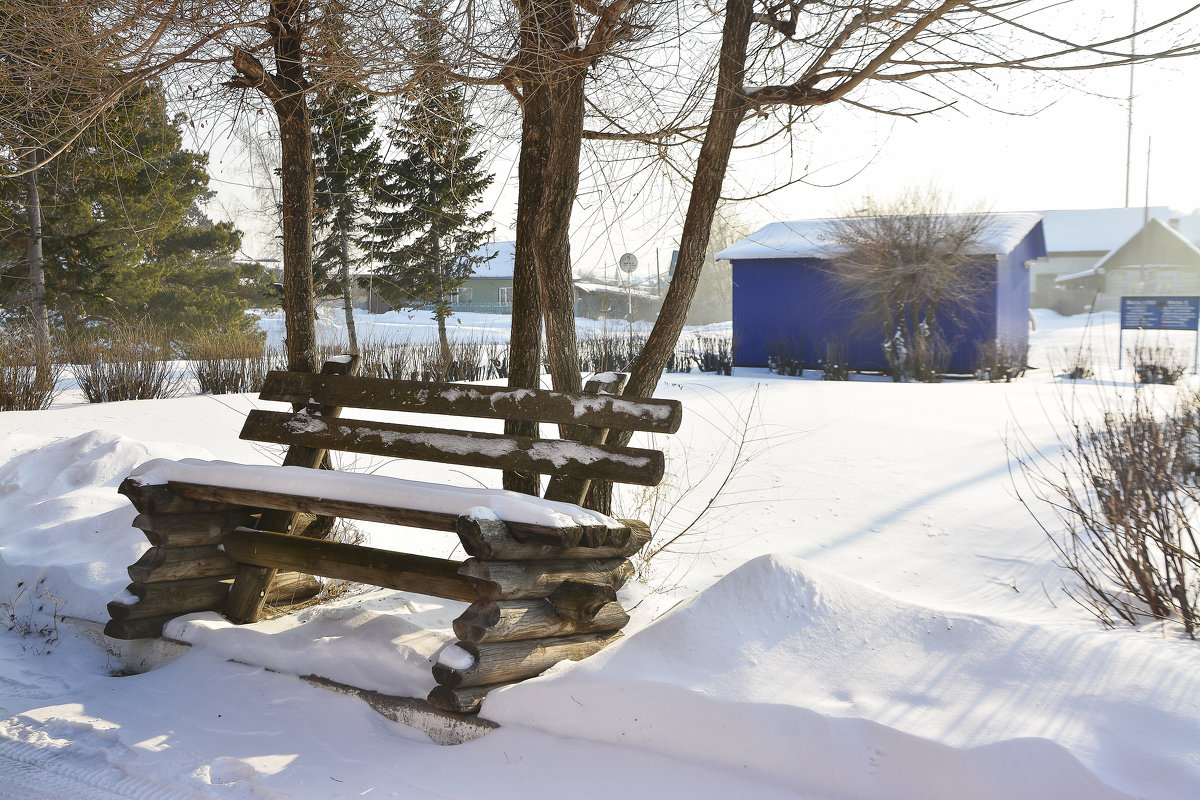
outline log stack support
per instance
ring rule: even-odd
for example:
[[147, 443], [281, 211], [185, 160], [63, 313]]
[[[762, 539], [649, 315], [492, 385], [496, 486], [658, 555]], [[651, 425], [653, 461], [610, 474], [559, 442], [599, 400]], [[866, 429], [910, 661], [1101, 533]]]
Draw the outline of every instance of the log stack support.
[[535, 676], [562, 660], [578, 660], [590, 656], [620, 636], [629, 616], [617, 600], [616, 591], [634, 574], [629, 558], [649, 541], [649, 528], [638, 521], [625, 521], [622, 529], [611, 529], [593, 546], [565, 543], [559, 546], [519, 541], [502, 521], [461, 517], [456, 531], [469, 557], [458, 570], [471, 581], [479, 597], [452, 625], [458, 641], [442, 654], [432, 671], [438, 684], [427, 699], [441, 710], [472, 714], [490, 690]]
[[[260, 512], [248, 507], [179, 496], [168, 485], [143, 485], [128, 477], [117, 490], [130, 499], [138, 513], [132, 524], [143, 532], [152, 546], [127, 570], [132, 582], [107, 606], [110, 618], [105, 627], [107, 637], [127, 640], [162, 636], [163, 625], [175, 617], [197, 612], [222, 610], [238, 566], [221, 547], [225, 536], [239, 527], [256, 524]], [[288, 603], [310, 598], [320, 590], [320, 583], [310, 575], [292, 572], [279, 574], [267, 595], [268, 603]]]

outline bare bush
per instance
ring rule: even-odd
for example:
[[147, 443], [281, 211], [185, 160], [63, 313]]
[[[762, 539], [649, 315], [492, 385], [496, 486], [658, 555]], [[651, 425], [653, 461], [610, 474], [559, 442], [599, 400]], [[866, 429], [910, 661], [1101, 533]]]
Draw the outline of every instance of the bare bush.
[[255, 392], [260, 390], [270, 366], [262, 335], [250, 334], [235, 330], [192, 330], [189, 335], [192, 341], [184, 350], [190, 362], [191, 371], [201, 393], [221, 394]]
[[1027, 344], [992, 340], [985, 340], [976, 345], [976, 365], [974, 372], [977, 379], [992, 382], [1009, 382], [1024, 375], [1028, 368], [1028, 353], [1029, 349]]
[[[1016, 458], [1030, 497], [1018, 495], [1055, 546], [1061, 565], [1076, 575], [1080, 587], [1067, 589], [1069, 595], [1110, 627], [1122, 621], [1133, 626], [1148, 619], [1179, 621], [1190, 638], [1196, 638], [1200, 612], [1200, 550], [1196, 530], [1200, 499], [1200, 410], [1194, 397], [1165, 411], [1155, 408], [1146, 390], [1135, 390], [1130, 398], [1118, 398], [1108, 403], [1097, 420], [1081, 420], [1075, 412], [1067, 411], [1070, 434], [1060, 440], [1062, 460], [1053, 466], [1027, 451]], [[1056, 524], [1045, 524], [1036, 511], [1049, 507]]]
[[[30, 331], [5, 329], [0, 331], [0, 411], [21, 410], [42, 410], [49, 407], [57, 393], [57, 381], [62, 367], [54, 362], [52, 351], [42, 352], [43, 345]], [[39, 370], [39, 364], [50, 366], [48, 372], [44, 367]]]
[[649, 582], [654, 561], [665, 552], [683, 557], [655, 588], [659, 590], [669, 589], [679, 570], [686, 570], [689, 565], [688, 557], [698, 557], [720, 546], [710, 538], [714, 532], [723, 529], [747, 500], [746, 481], [752, 480], [747, 468], [775, 445], [786, 444], [787, 438], [767, 433], [763, 428], [760, 413], [759, 385], [742, 396], [726, 399], [726, 404], [704, 408], [693, 405], [688, 413], [711, 416], [707, 424], [723, 432], [715, 452], [700, 466], [686, 461], [686, 450], [679, 455], [685, 460], [672, 464], [668, 453], [667, 479], [653, 487], [624, 487], [615, 496], [615, 516], [644, 520], [655, 534], [652, 539], [633, 560], [638, 580]]
[[1157, 344], [1151, 345], [1140, 343], [1127, 353], [1138, 381], [1144, 384], [1160, 384], [1175, 385], [1186, 370], [1186, 360], [1168, 344]]
[[1089, 379], [1094, 377], [1093, 363], [1094, 359], [1091, 349], [1082, 347], [1074, 349], [1067, 349], [1065, 353], [1066, 367], [1061, 376], [1073, 381]]
[[793, 376], [802, 376], [804, 369], [801, 342], [794, 336], [781, 335], [770, 340], [765, 343], [769, 372], [780, 375]]
[[820, 367], [822, 374], [822, 380], [829, 381], [850, 381], [850, 374], [848, 348], [844, 342], [838, 341], [826, 341], [825, 346], [825, 353], [820, 362]]
[[68, 346], [69, 369], [88, 401], [93, 403], [127, 400], [167, 398], [180, 394], [186, 382], [186, 376], [175, 364], [176, 353], [173, 341], [168, 332], [146, 320], [136, 322], [117, 321], [104, 328], [97, 326], [74, 335]]

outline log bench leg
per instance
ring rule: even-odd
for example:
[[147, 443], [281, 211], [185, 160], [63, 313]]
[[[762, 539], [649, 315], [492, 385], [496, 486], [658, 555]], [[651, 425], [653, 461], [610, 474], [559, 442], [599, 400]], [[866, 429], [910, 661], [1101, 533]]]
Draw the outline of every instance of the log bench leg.
[[160, 636], [164, 625], [172, 619], [185, 614], [219, 609], [223, 606], [229, 589], [227, 579], [235, 573], [236, 565], [221, 552], [218, 545], [224, 535], [239, 526], [252, 523], [253, 510], [233, 505], [179, 497], [162, 485], [144, 485], [127, 478], [117, 491], [127, 496], [139, 513], [132, 524], [143, 531], [152, 546], [128, 571], [132, 582], [108, 606], [110, 618], [105, 628], [106, 635], [120, 639], [154, 638]]
[[[164, 625], [172, 619], [190, 613], [221, 610], [225, 607], [230, 590], [230, 579], [236, 574], [238, 565], [227, 557], [218, 546], [224, 536], [239, 527], [254, 524], [257, 511], [243, 506], [177, 496], [165, 485], [143, 485], [128, 479], [119, 488], [139, 512], [132, 525], [143, 531], [152, 546], [128, 570], [132, 581], [118, 597], [108, 604], [109, 620], [104, 628], [107, 636], [119, 639], [153, 638], [161, 636]], [[264, 599], [274, 603], [287, 603], [311, 597], [321, 590], [320, 583], [311, 576], [293, 572], [280, 573], [265, 592]]]

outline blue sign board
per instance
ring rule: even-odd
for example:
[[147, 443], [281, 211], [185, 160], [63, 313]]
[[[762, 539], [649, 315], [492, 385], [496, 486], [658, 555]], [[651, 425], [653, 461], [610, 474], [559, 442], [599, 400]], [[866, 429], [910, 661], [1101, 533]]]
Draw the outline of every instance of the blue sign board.
[[1200, 330], [1200, 297], [1121, 297], [1121, 329], [1166, 330], [1182, 330], [1195, 331]]

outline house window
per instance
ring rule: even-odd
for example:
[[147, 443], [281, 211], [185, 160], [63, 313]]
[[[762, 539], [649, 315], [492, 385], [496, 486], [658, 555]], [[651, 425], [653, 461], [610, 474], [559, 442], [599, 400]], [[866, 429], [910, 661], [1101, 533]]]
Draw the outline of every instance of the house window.
[[457, 292], [458, 296], [457, 302], [465, 304], [469, 304], [473, 302], [473, 287], [460, 287]]
[[512, 295], [513, 287], [499, 287], [499, 304], [507, 306], [512, 305]]
[[1174, 294], [1177, 290], [1177, 276], [1175, 270], [1159, 270], [1154, 273], [1155, 286], [1153, 291], [1157, 294]]
[[455, 305], [460, 304], [460, 290], [457, 288], [448, 293], [447, 298], [446, 298], [450, 304]]

